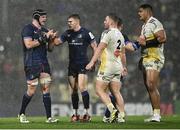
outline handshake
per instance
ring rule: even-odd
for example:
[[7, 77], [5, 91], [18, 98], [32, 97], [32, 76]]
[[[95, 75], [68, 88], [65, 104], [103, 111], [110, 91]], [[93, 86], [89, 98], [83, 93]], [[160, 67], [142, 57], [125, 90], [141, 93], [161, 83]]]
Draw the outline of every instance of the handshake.
[[50, 42], [54, 40], [57, 36], [57, 30], [55, 33], [54, 30], [48, 30], [48, 32], [44, 32], [40, 31], [38, 33], [39, 37], [38, 40], [40, 44], [45, 44]]

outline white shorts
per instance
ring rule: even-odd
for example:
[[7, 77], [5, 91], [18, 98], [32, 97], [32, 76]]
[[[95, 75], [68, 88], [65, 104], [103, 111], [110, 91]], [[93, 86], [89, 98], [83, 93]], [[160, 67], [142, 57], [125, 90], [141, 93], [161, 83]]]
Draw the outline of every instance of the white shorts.
[[164, 63], [160, 61], [156, 60], [147, 61], [143, 60], [142, 64], [146, 71], [147, 70], [151, 69], [154, 70], [158, 70], [156, 71], [160, 72], [164, 65]]
[[97, 75], [97, 80], [102, 81], [108, 83], [113, 81], [116, 82], [120, 82], [121, 76], [121, 74], [117, 73], [113, 74], [111, 73], [106, 73], [99, 71]]

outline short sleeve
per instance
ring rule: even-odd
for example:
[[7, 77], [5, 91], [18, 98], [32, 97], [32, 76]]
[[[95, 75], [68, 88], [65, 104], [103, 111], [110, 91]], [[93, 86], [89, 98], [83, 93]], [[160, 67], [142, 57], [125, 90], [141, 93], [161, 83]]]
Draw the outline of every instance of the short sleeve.
[[25, 26], [22, 31], [22, 38], [24, 39], [28, 38], [32, 38], [33, 36], [33, 31], [30, 27], [26, 26]]
[[101, 41], [99, 41], [107, 44], [108, 44], [110, 40], [109, 32], [102, 34]]
[[63, 43], [67, 41], [67, 31], [63, 33], [60, 37], [60, 38]]
[[88, 31], [86, 37], [86, 38], [89, 44], [90, 43], [91, 43], [95, 41], [95, 37], [92, 32]]

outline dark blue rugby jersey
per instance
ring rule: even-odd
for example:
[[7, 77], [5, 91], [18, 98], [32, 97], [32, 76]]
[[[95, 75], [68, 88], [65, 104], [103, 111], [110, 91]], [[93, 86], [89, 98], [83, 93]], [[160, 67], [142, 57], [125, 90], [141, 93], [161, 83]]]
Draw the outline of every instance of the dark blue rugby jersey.
[[46, 44], [43, 44], [33, 48], [27, 49], [26, 47], [23, 39], [30, 38], [32, 38], [32, 40], [36, 39], [36, 41], [39, 37], [39, 32], [48, 32], [48, 30], [44, 28], [39, 29], [32, 24], [30, 24], [26, 25], [23, 29], [21, 34], [22, 38], [23, 45], [24, 57], [24, 65], [27, 66], [31, 66], [39, 64], [48, 63], [47, 56], [47, 51]]
[[126, 42], [129, 42], [129, 39], [127, 35], [123, 33], [122, 34], [124, 38], [126, 44]]
[[72, 63], [88, 63], [87, 49], [90, 44], [94, 41], [95, 41], [95, 38], [93, 34], [88, 30], [84, 28], [81, 28], [80, 30], [76, 32], [72, 30], [66, 30], [61, 36], [61, 40], [62, 42], [66, 42], [67, 40], [69, 47], [69, 62]]

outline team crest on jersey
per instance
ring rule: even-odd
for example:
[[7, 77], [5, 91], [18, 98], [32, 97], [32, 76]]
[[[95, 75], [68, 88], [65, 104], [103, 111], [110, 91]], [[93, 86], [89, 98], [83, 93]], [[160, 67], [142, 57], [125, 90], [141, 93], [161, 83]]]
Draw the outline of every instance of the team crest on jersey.
[[82, 38], [82, 34], [80, 34], [76, 37], [78, 38]]

